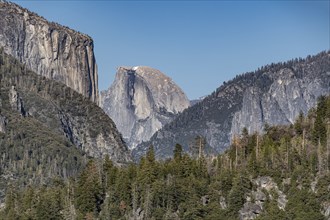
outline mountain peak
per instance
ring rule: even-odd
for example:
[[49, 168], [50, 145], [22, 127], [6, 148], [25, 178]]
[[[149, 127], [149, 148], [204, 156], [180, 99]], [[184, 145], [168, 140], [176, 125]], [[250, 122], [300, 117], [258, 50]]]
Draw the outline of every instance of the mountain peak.
[[120, 132], [121, 132], [131, 148], [133, 148], [142, 141], [147, 141], [153, 133], [160, 129], [163, 125], [171, 121], [175, 115], [187, 108], [190, 105], [188, 99], [182, 90], [170, 78], [160, 71], [151, 67], [143, 66], [138, 66], [130, 67], [122, 66], [117, 69], [115, 80], [107, 92], [101, 92], [101, 104], [106, 113], [114, 120]]

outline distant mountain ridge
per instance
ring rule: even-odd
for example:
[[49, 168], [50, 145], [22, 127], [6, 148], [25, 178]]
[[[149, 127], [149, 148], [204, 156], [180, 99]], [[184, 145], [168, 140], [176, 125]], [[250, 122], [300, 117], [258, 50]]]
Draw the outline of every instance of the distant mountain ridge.
[[183, 91], [167, 76], [158, 70], [150, 67], [142, 66], [134, 67], [119, 67], [114, 81], [110, 88], [106, 91], [101, 92], [100, 104], [106, 113], [113, 119], [128, 145], [131, 149], [143, 141], [147, 141], [152, 135], [164, 125], [168, 123], [174, 119], [175, 115], [181, 112], [189, 106], [189, 101]]
[[257, 132], [262, 132], [265, 123], [273, 125], [290, 123], [298, 116], [299, 112], [307, 113], [310, 108], [316, 104], [317, 98], [321, 95], [329, 94], [330, 80], [330, 52], [326, 51], [314, 56], [309, 56], [305, 59], [295, 59], [284, 63], [272, 64], [261, 68], [254, 72], [246, 73], [238, 76], [221, 86], [214, 92], [202, 101], [190, 107], [177, 116], [175, 120], [165, 126], [151, 137], [150, 141], [140, 144], [133, 152], [136, 159], [145, 153], [150, 145], [154, 146], [157, 158], [166, 158], [171, 156], [176, 143], [180, 143], [187, 152], [196, 136], [204, 136], [208, 146], [220, 153], [228, 147], [234, 135], [239, 135], [245, 126], [250, 133]]
[[190, 106], [194, 105], [200, 102], [208, 96], [203, 96], [201, 97], [200, 97], [196, 99], [190, 100]]

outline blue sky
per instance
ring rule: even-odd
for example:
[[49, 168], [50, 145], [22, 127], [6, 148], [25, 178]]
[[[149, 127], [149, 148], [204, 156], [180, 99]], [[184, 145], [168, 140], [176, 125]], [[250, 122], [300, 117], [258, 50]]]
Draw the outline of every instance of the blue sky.
[[117, 66], [131, 66], [144, 65], [157, 68], [172, 78], [184, 91], [191, 100], [209, 94], [226, 81], [241, 73], [254, 70], [261, 66], [274, 62], [285, 61], [292, 58], [315, 54], [323, 50], [329, 50], [329, 22], [330, 18], [329, 1], [228, 1], [87, 1], [52, 1], [46, 0], [32, 1], [13, 1], [35, 12], [49, 20], [54, 21], [89, 35], [94, 39], [95, 53], [99, 71], [99, 89], [103, 90], [109, 87], [113, 80]]

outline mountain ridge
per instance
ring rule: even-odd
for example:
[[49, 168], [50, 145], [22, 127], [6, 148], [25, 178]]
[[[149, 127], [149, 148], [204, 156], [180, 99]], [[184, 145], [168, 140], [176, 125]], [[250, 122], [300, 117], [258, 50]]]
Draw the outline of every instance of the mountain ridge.
[[[284, 103], [289, 103], [288, 99], [281, 98], [279, 94], [287, 89], [280, 85], [274, 86], [278, 80], [286, 75], [279, 73], [285, 69], [289, 69], [292, 78], [288, 77], [286, 82], [290, 82], [300, 85], [301, 99], [306, 103], [291, 101], [296, 105], [296, 109], [291, 117], [299, 114], [301, 109], [305, 114], [311, 106], [315, 105], [318, 96], [329, 92], [330, 66], [330, 55], [329, 51], [325, 51], [313, 56], [309, 56], [305, 59], [294, 59], [287, 62], [267, 65], [255, 71], [236, 76], [233, 80], [228, 81], [221, 86], [214, 92], [202, 101], [190, 107], [177, 116], [175, 120], [165, 126], [151, 137], [150, 141], [141, 144], [132, 152], [137, 159], [146, 152], [150, 145], [154, 145], [156, 154], [160, 158], [168, 158], [172, 153], [173, 148], [177, 142], [183, 146], [185, 151], [189, 151], [190, 146], [194, 144], [193, 141], [196, 136], [204, 136], [206, 140], [207, 145], [219, 152], [223, 151], [230, 143], [233, 136], [240, 133], [243, 127], [247, 127], [252, 134], [255, 130], [261, 131], [265, 122], [275, 125], [276, 120], [270, 116], [278, 114], [277, 108], [267, 115], [267, 120], [261, 121], [266, 118], [262, 115], [267, 111], [259, 111], [261, 102], [267, 107], [272, 106], [273, 101]], [[234, 114], [237, 113], [235, 117], [239, 118], [238, 112], [244, 107], [248, 111], [237, 123], [233, 123]], [[248, 95], [252, 95], [254, 90], [258, 90], [253, 99], [249, 99]], [[269, 96], [261, 98], [264, 94], [269, 94], [276, 95], [276, 97]], [[254, 103], [248, 107], [246, 103]], [[261, 99], [258, 102], [257, 96]], [[286, 96], [286, 98], [295, 98]]]

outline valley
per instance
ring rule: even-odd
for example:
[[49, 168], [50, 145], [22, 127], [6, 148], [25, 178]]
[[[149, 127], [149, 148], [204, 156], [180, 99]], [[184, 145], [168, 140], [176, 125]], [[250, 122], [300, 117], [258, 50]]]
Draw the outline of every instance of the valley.
[[[203, 91], [198, 86], [194, 87], [196, 76], [190, 69], [202, 70], [197, 77], [201, 84], [216, 75], [207, 69], [214, 59], [208, 54], [202, 54], [210, 60], [191, 63], [185, 66], [180, 64], [200, 55], [192, 53], [194, 45], [183, 51], [186, 55], [177, 62], [171, 58], [182, 52], [170, 44], [178, 46], [172, 39], [180, 39], [178, 30], [165, 36], [150, 40], [151, 33], [161, 28], [166, 19], [138, 32], [133, 26], [129, 36], [124, 34], [119, 39], [128, 44], [130, 38], [136, 45], [128, 50], [121, 49], [115, 57], [107, 56], [96, 59], [96, 41], [90, 36], [63, 25], [51, 21], [13, 2], [0, 0], [0, 219], [63, 219], [67, 220], [86, 219], [168, 220], [223, 219], [257, 220], [300, 219], [330, 220], [330, 50], [326, 47], [302, 58], [294, 57], [286, 60], [265, 64], [250, 72], [237, 73], [217, 87], [211, 94], [190, 101], [187, 96], [194, 90]], [[95, 31], [95, 39], [110, 38], [106, 43], [116, 48], [114, 25], [132, 17], [129, 13], [120, 14], [120, 7], [115, 21], [110, 21], [105, 25], [92, 10], [97, 5], [90, 5], [84, 15], [93, 17], [85, 25], [97, 29], [101, 27], [102, 38]], [[97, 62], [106, 60], [110, 63], [119, 63], [113, 82], [107, 85], [98, 77], [107, 73], [99, 71]], [[152, 57], [140, 51], [140, 56], [131, 57], [137, 50], [140, 36], [145, 36], [145, 50], [152, 48]], [[155, 20], [164, 15], [149, 11], [129, 21], [148, 23], [146, 19], [151, 14]], [[189, 43], [197, 36], [190, 34], [181, 44]], [[154, 58], [158, 59], [155, 66], [164, 67], [164, 71], [141, 62], [153, 64]], [[179, 71], [172, 73], [167, 65], [170, 61]], [[246, 60], [232, 59], [235, 66], [244, 64]], [[122, 4], [117, 2], [106, 1], [98, 4]], [[42, 2], [46, 4], [64, 4], [60, 2]], [[224, 50], [215, 54], [223, 58]], [[183, 80], [174, 76], [186, 74]], [[125, 60], [126, 64], [118, 62], [118, 57]], [[152, 44], [161, 38], [163, 43]], [[202, 37], [211, 41], [211, 35]], [[206, 39], [199, 44], [208, 45]], [[226, 74], [220, 70], [216, 74], [221, 75]], [[224, 67], [229, 63], [221, 62]], [[91, 3], [87, 1], [80, 5]]]

